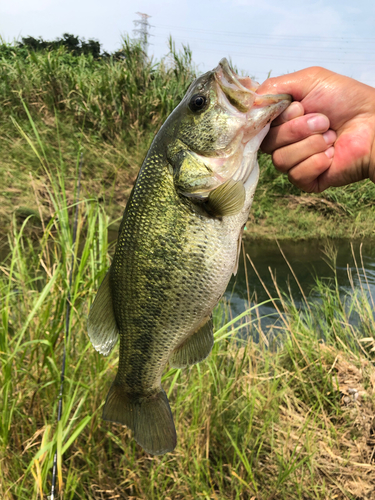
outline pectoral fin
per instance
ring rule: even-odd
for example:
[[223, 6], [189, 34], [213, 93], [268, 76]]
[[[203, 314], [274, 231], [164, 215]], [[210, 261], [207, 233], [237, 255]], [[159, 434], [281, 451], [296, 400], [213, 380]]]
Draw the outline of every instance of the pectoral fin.
[[172, 354], [169, 359], [169, 362], [172, 367], [181, 368], [198, 363], [206, 358], [210, 353], [212, 349], [214, 341], [213, 334], [213, 325], [212, 316], [211, 316], [204, 319], [199, 328], [180, 346]]
[[91, 342], [96, 350], [103, 355], [108, 355], [111, 351], [118, 340], [119, 332], [114, 314], [111, 293], [109, 285], [109, 271], [106, 275], [100, 286], [89, 313], [88, 322], [88, 332]]
[[230, 179], [212, 191], [209, 195], [207, 205], [209, 212], [217, 216], [224, 216], [235, 215], [241, 212], [245, 201], [245, 189], [242, 181], [235, 181]]

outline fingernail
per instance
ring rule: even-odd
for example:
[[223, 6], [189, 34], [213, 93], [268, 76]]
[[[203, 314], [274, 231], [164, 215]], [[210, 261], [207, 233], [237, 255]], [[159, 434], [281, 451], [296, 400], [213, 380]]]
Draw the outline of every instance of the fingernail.
[[309, 128], [312, 132], [317, 132], [326, 130], [329, 126], [329, 119], [324, 115], [320, 114], [310, 118], [307, 120], [307, 124]]
[[327, 145], [330, 145], [334, 143], [336, 139], [336, 134], [333, 130], [329, 130], [323, 134], [323, 137]]
[[330, 159], [333, 158], [334, 154], [334, 147], [332, 147], [328, 148], [325, 152], [326, 156]]
[[303, 116], [304, 112], [303, 106], [298, 102], [296, 101], [291, 104], [288, 107], [281, 115], [280, 118], [284, 121], [289, 121], [300, 116]]

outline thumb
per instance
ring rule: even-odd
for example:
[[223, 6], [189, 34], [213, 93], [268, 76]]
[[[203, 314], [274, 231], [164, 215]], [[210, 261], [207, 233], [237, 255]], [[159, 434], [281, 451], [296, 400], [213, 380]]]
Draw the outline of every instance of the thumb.
[[316, 85], [319, 80], [323, 77], [323, 73], [325, 72], [329, 73], [329, 71], [319, 67], [312, 67], [292, 73], [267, 79], [256, 91], [259, 94], [277, 94], [286, 93], [292, 95], [293, 99], [298, 101], [302, 101]]

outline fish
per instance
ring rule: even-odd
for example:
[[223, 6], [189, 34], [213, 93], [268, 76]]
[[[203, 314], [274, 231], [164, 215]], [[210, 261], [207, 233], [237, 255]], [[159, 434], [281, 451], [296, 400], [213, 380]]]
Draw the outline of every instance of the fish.
[[166, 366], [184, 368], [200, 362], [208, 357], [214, 344], [212, 311], [224, 293], [231, 276], [237, 270], [243, 229], [247, 221], [259, 175], [257, 151], [273, 120], [292, 102], [288, 94], [258, 95], [256, 91], [259, 85], [250, 78], [237, 76], [226, 59], [222, 59], [216, 68], [200, 76], [191, 84], [182, 100], [169, 116], [156, 135], [142, 165], [125, 209], [119, 232], [114, 258], [93, 302], [88, 318], [88, 334], [94, 348], [103, 355], [108, 355], [120, 338], [118, 372], [110, 388], [103, 410], [103, 419], [124, 425], [131, 429], [138, 444], [151, 455], [161, 455], [175, 450], [177, 439], [173, 417], [167, 396], [161, 385], [161, 377]]

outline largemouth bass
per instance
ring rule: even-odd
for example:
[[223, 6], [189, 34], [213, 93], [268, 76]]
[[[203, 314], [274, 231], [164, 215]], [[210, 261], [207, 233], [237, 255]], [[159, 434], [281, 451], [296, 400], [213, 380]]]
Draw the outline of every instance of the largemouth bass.
[[170, 115], [155, 137], [141, 168], [124, 213], [113, 262], [99, 289], [89, 314], [88, 331], [93, 347], [104, 355], [108, 355], [120, 337], [119, 370], [108, 394], [103, 412], [103, 419], [126, 425], [133, 431], [135, 439], [147, 452], [157, 455], [172, 451], [177, 443], [174, 422], [167, 397], [161, 386], [161, 376], [167, 363], [174, 367], [184, 367], [200, 362], [208, 356], [213, 346], [212, 310], [223, 295], [232, 273], [236, 272], [243, 228], [247, 221], [259, 175], [257, 151], [273, 120], [292, 102], [289, 95], [257, 95], [258, 84], [247, 77], [238, 77], [224, 58], [216, 68], [194, 81], [181, 102]]

